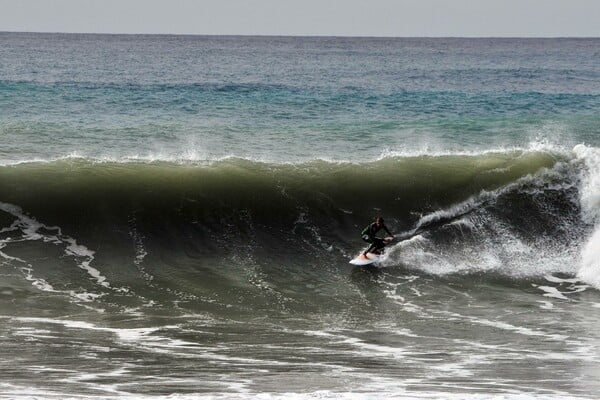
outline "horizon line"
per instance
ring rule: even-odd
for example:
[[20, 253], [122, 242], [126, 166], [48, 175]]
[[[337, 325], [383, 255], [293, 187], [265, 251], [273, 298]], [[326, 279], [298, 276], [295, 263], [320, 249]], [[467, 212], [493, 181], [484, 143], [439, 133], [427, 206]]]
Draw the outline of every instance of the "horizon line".
[[388, 39], [600, 39], [600, 36], [521, 36], [517, 35], [511, 36], [407, 36], [375, 35], [351, 35], [337, 34], [333, 35], [321, 34], [229, 34], [207, 33], [142, 33], [120, 32], [87, 32], [65, 31], [24, 31], [0, 30], [0, 34], [44, 34], [67, 35], [84, 35], [127, 36], [190, 36], [213, 37], [266, 37], [281, 38], [343, 38]]

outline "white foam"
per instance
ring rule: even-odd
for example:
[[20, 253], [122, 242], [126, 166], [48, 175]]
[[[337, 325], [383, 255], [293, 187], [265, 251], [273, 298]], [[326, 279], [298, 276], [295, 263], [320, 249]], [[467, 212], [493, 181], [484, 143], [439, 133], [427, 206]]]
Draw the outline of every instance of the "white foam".
[[174, 329], [178, 327], [178, 325], [171, 325], [158, 327], [136, 328], [117, 328], [101, 327], [85, 321], [46, 318], [24, 317], [17, 317], [13, 319], [20, 322], [39, 323], [61, 325], [67, 328], [76, 329], [98, 331], [106, 332], [114, 334], [123, 342], [137, 342], [162, 329]]
[[[33, 277], [33, 270], [32, 265], [19, 258], [11, 256], [1, 251], [0, 252], [0, 256], [5, 259], [11, 261], [16, 261], [24, 264], [27, 266], [20, 268], [20, 269], [23, 274], [25, 279], [30, 282], [36, 288], [42, 291], [53, 292], [57, 292], [48, 282], [41, 278]], [[2, 249], [6, 244], [0, 241], [0, 249]]]
[[556, 283], [575, 283], [579, 282], [579, 279], [575, 278], [569, 278], [563, 279], [565, 278], [559, 278], [549, 274], [543, 277], [549, 282]]
[[[129, 220], [129, 234], [133, 241], [135, 252], [135, 257], [133, 262], [137, 269], [140, 273], [148, 286], [155, 288], [160, 288], [153, 283], [155, 277], [147, 271], [144, 265], [144, 260], [148, 254], [144, 246], [144, 236], [138, 232], [136, 224], [136, 218], [134, 213]], [[156, 303], [152, 300], [149, 300], [144, 298], [146, 307], [151, 307]], [[127, 311], [132, 314], [137, 314], [140, 312], [137, 309], [133, 310]], [[162, 289], [175, 293], [171, 290], [167, 289]], [[176, 293], [177, 296], [182, 297], [179, 293]], [[137, 295], [142, 299], [144, 297]]]
[[551, 297], [564, 300], [568, 300], [568, 297], [567, 297], [555, 287], [547, 286], [537, 286], [537, 288], [545, 292], [544, 296], [549, 297]]
[[[579, 241], [566, 243], [522, 240], [512, 227], [485, 210], [485, 205], [494, 202], [498, 197], [516, 190], [534, 195], [540, 191], [555, 190], [563, 192], [577, 186], [579, 166], [574, 158], [571, 162], [558, 162], [552, 167], [522, 178], [517, 181], [493, 191], [484, 191], [448, 208], [438, 210], [421, 217], [414, 232], [440, 220], [449, 220], [444, 226], [452, 226], [462, 231], [472, 231], [478, 239], [474, 244], [467, 242], [454, 248], [440, 248], [426, 238], [419, 241], [404, 241], [390, 249], [386, 266], [402, 263], [437, 275], [482, 271], [493, 271], [515, 277], [536, 276], [557, 272], [571, 274], [576, 274], [579, 268], [576, 261], [580, 248]], [[589, 246], [589, 260], [600, 260], [597, 253], [600, 246], [595, 244]], [[572, 178], [564, 182], [565, 177]], [[571, 229], [570, 224], [564, 229]], [[600, 275], [594, 272], [594, 277]], [[573, 197], [574, 202], [579, 201]]]
[[[318, 399], [323, 400], [370, 400], [382, 398], [391, 399], [468, 400], [487, 400], [491, 399], [502, 400], [570, 400], [587, 399], [587, 397], [579, 397], [564, 393], [547, 393], [542, 396], [535, 393], [526, 393], [528, 388], [521, 388], [522, 393], [518, 392], [519, 388], [510, 391], [510, 394], [478, 394], [473, 392], [481, 389], [477, 387], [470, 388], [466, 387], [460, 388], [454, 387], [452, 391], [444, 390], [418, 390], [410, 391], [406, 390], [405, 383], [394, 380], [388, 382], [382, 377], [376, 379], [381, 388], [358, 391], [340, 390], [324, 390], [300, 392], [255, 392], [244, 389], [251, 381], [246, 382], [237, 376], [238, 381], [228, 381], [218, 380], [219, 384], [228, 383], [228, 389], [220, 392], [202, 392], [189, 394], [175, 393], [160, 398], [176, 400], [310, 400]], [[4, 384], [0, 384], [0, 387], [4, 387], [3, 394], [24, 400], [44, 398], [63, 399], [123, 399], [150, 400], [157, 399], [156, 395], [133, 394], [125, 392], [121, 392], [99, 395], [86, 395], [67, 393], [53, 390], [29, 388], [29, 387]], [[188, 383], [190, 387], [197, 382], [181, 380], [177, 383]], [[422, 383], [421, 381], [412, 381], [413, 386]], [[166, 384], [171, 381], [166, 380], [160, 383]]]
[[460, 320], [468, 321], [474, 323], [484, 326], [487, 326], [513, 332], [526, 336], [541, 337], [552, 340], [564, 342], [569, 338], [569, 336], [557, 334], [546, 333], [540, 329], [536, 329], [512, 325], [512, 324], [498, 320], [493, 320], [471, 316], [464, 315], [449, 311], [439, 311], [439, 310], [434, 313], [450, 316]]
[[573, 151], [577, 158], [583, 161], [585, 167], [582, 174], [583, 181], [580, 196], [581, 203], [584, 216], [589, 223], [597, 223], [600, 218], [600, 149], [589, 147], [581, 144], [574, 147]]
[[573, 151], [577, 158], [583, 162], [584, 166], [582, 173], [582, 182], [580, 190], [580, 199], [583, 217], [586, 222], [594, 226], [594, 231], [583, 248], [581, 254], [581, 267], [578, 273], [579, 278], [600, 290], [600, 149], [586, 146], [581, 144], [574, 147]]
[[62, 161], [85, 161], [95, 163], [159, 163], [163, 162], [177, 164], [206, 165], [229, 160], [244, 160], [261, 163], [271, 163], [285, 165], [296, 165], [319, 161], [334, 164], [358, 164], [366, 162], [375, 162], [390, 158], [438, 157], [457, 156], [479, 156], [492, 154], [523, 153], [547, 153], [567, 155], [569, 150], [560, 145], [547, 140], [534, 138], [530, 143], [519, 146], [498, 146], [488, 149], [461, 150], [457, 149], [447, 150], [441, 145], [432, 147], [431, 143], [420, 147], [405, 147], [397, 149], [386, 148], [377, 155], [358, 161], [346, 157], [319, 155], [310, 157], [285, 155], [285, 158], [264, 155], [251, 157], [244, 155], [226, 154], [212, 155], [203, 148], [195, 143], [179, 146], [183, 151], [168, 152], [162, 151], [148, 151], [144, 153], [102, 154], [88, 154], [75, 151], [61, 156], [49, 157], [34, 157], [24, 160], [0, 160], [0, 166], [11, 166], [23, 164], [42, 163], [50, 163]]
[[[25, 214], [20, 207], [9, 203], [0, 202], [0, 210], [10, 214], [17, 219], [10, 227], [10, 232], [20, 228], [23, 237], [19, 239], [3, 240], [0, 246], [2, 248], [11, 241], [36, 241], [40, 240], [46, 243], [61, 244], [66, 245], [64, 252], [66, 255], [75, 257], [78, 267], [86, 271], [101, 287], [110, 288], [108, 281], [97, 269], [91, 266], [94, 259], [94, 252], [86, 247], [77, 243], [75, 239], [63, 234], [59, 226], [48, 226]], [[55, 291], [50, 284], [39, 278], [34, 278], [32, 274], [33, 270], [33, 266], [24, 260], [8, 256], [5, 252], [0, 252], [1, 256], [6, 259], [10, 259], [21, 262], [28, 266], [21, 271], [27, 272], [25, 278], [38, 288], [47, 291]], [[98, 295], [84, 293], [68, 292], [73, 296], [84, 301], [90, 301], [100, 296]], [[54, 235], [47, 232], [56, 232]]]
[[65, 253], [76, 257], [80, 257], [85, 259], [78, 264], [80, 268], [86, 270], [90, 276], [91, 276], [96, 280], [98, 284], [107, 288], [111, 288], [105, 277], [95, 268], [90, 265], [94, 258], [95, 252], [82, 245], [77, 244], [76, 240], [69, 237], [64, 237], [64, 242], [68, 243]]
[[[25, 265], [22, 267], [15, 267], [19, 269], [22, 273], [25, 280], [29, 281], [33, 286], [39, 290], [47, 292], [60, 293], [67, 293], [74, 297], [77, 297], [83, 300], [83, 296], [79, 297], [81, 294], [79, 293], [62, 291], [54, 289], [52, 285], [42, 278], [33, 276], [33, 272], [34, 270], [32, 265], [24, 260], [17, 257], [11, 256], [4, 252], [0, 251], [0, 257], [10, 261], [14, 261]], [[0, 241], [0, 249], [4, 248], [9, 240]], [[88, 299], [83, 301], [89, 301]]]
[[489, 192], [482, 191], [478, 196], [473, 196], [462, 202], [445, 209], [438, 210], [424, 216], [419, 220], [415, 229], [418, 229], [424, 226], [441, 219], [452, 218], [462, 215], [479, 206], [487, 200], [491, 196]]
[[581, 268], [578, 273], [578, 277], [583, 281], [593, 285], [595, 288], [600, 289], [600, 227], [595, 230], [595, 231], [586, 244], [582, 251], [581, 258]]
[[384, 149], [376, 160], [380, 160], [388, 158], [399, 157], [435, 157], [458, 156], [477, 156], [495, 154], [518, 153], [550, 153], [567, 155], [568, 151], [563, 146], [551, 142], [546, 139], [534, 139], [524, 146], [499, 146], [484, 150], [480, 149], [468, 150], [457, 150], [435, 149], [428, 145], [420, 148], [407, 149]]
[[548, 301], [538, 301], [539, 304], [540, 302], [540, 308], [546, 310], [553, 310], [554, 308], [554, 306], [552, 302]]

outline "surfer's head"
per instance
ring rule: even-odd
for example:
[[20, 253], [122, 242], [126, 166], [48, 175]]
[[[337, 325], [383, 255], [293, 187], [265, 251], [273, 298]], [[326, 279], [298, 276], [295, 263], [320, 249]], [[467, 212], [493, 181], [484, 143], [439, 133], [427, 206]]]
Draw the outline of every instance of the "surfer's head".
[[385, 220], [381, 217], [377, 217], [375, 222], [379, 225], [383, 225], [384, 221]]

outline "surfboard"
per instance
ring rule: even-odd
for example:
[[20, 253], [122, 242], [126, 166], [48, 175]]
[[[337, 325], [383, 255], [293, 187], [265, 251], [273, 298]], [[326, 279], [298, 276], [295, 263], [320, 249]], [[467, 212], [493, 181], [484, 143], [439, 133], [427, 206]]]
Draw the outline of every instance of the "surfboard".
[[350, 261], [349, 263], [358, 266], [365, 266], [373, 264], [379, 262], [381, 258], [381, 256], [373, 253], [369, 253], [365, 256], [361, 253], [360, 255]]
[[[366, 257], [361, 253], [356, 257], [348, 263], [358, 266], [365, 266], [377, 263], [381, 261], [383, 254], [367, 253]], [[384, 239], [384, 243], [387, 245], [394, 241], [394, 236], [389, 236]]]

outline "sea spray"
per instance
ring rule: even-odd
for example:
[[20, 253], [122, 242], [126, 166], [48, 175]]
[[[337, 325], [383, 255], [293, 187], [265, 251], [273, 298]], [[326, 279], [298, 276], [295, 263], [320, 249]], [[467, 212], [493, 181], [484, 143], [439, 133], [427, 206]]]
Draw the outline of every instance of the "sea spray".
[[578, 275], [582, 280], [593, 285], [600, 290], [600, 230], [598, 226], [585, 246], [582, 252], [581, 268]]
[[582, 217], [584, 221], [594, 226], [594, 231], [587, 242], [582, 251], [581, 258], [581, 268], [579, 271], [578, 276], [584, 281], [591, 284], [600, 289], [600, 150], [582, 145], [577, 145], [573, 150], [577, 158], [582, 160], [584, 164], [582, 171], [582, 186], [580, 191], [580, 195], [582, 211]]

